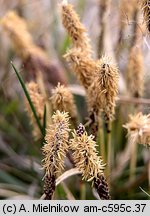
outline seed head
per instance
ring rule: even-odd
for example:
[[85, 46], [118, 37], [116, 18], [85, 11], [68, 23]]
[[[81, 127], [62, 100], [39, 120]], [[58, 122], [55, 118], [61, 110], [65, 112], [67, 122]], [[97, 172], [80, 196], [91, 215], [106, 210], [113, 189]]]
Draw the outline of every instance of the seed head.
[[77, 111], [74, 101], [73, 96], [69, 89], [63, 85], [59, 85], [61, 84], [59, 82], [56, 88], [52, 90], [52, 95], [50, 99], [52, 104], [53, 109], [54, 111], [58, 110], [62, 112], [63, 111], [68, 112], [70, 116], [73, 119], [71, 120], [76, 120], [77, 118]]
[[[28, 83], [27, 82], [26, 86], [32, 102], [35, 108], [36, 112], [37, 115], [42, 125], [43, 122], [44, 108], [44, 103], [45, 101], [43, 95], [40, 93], [38, 85], [34, 82], [32, 81]], [[29, 104], [29, 103], [25, 97], [25, 108], [30, 118], [31, 125], [33, 126], [33, 135], [35, 139], [39, 139], [41, 137], [41, 133], [38, 127]]]
[[88, 58], [86, 54], [81, 51], [81, 49], [77, 49], [75, 48], [70, 50], [69, 50], [66, 55], [64, 55], [65, 58], [70, 65], [71, 68], [75, 73], [80, 82], [84, 87], [86, 90], [92, 82], [95, 72], [96, 74], [97, 65], [95, 61], [90, 58]]
[[105, 118], [106, 122], [110, 120], [113, 120], [115, 109], [115, 104], [117, 97], [119, 76], [117, 67], [111, 61], [108, 57], [102, 57], [98, 64], [98, 66], [97, 73], [93, 82], [89, 88], [87, 92], [87, 99], [89, 112], [93, 112], [94, 111], [97, 113], [103, 111], [105, 115]]
[[79, 48], [87, 55], [85, 56], [90, 56], [92, 52], [92, 51], [89, 38], [87, 34], [87, 32], [85, 28], [80, 21], [80, 19], [79, 17], [75, 11], [72, 5], [67, 3], [67, 1], [63, 1], [61, 5], [62, 22], [72, 40], [74, 47]]
[[75, 164], [79, 169], [82, 173], [83, 179], [88, 180], [86, 181], [91, 181], [95, 178], [97, 179], [99, 174], [100, 175], [103, 174], [104, 169], [105, 165], [104, 165], [102, 160], [100, 156], [98, 156], [96, 149], [96, 144], [94, 140], [94, 136], [90, 135], [89, 137], [86, 132], [84, 126], [81, 125], [83, 124], [80, 124], [77, 130], [72, 133], [73, 135], [73, 139], [71, 139], [70, 143], [70, 147], [73, 151], [73, 157]]
[[9, 35], [16, 52], [17, 52], [19, 56], [25, 60], [26, 59], [30, 56], [29, 55], [33, 54], [33, 53], [42, 57], [42, 58], [46, 58], [46, 56], [44, 52], [38, 47], [35, 45], [29, 32], [28, 31], [27, 25], [25, 20], [17, 15], [14, 11], [10, 11], [2, 18], [1, 23], [1, 24], [4, 29]]

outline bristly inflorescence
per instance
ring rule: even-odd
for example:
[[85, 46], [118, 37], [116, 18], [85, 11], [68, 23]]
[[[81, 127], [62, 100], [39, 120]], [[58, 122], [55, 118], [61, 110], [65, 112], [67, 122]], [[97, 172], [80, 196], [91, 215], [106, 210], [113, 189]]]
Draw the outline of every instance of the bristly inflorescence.
[[62, 171], [64, 167], [64, 159], [66, 155], [66, 153], [69, 147], [68, 145], [69, 131], [70, 131], [69, 126], [69, 117], [68, 113], [64, 112], [61, 112], [57, 110], [55, 114], [52, 117], [52, 124], [47, 128], [46, 133], [45, 139], [46, 143], [43, 147], [43, 152], [44, 156], [43, 163], [43, 168], [45, 169], [46, 175], [50, 176], [55, 175], [55, 176], [60, 174]]
[[117, 97], [118, 92], [118, 88], [119, 76], [118, 69], [115, 64], [113, 64], [111, 60], [107, 57], [103, 57], [99, 60], [97, 72], [95, 78], [93, 82], [89, 88], [88, 87], [87, 96], [88, 108], [89, 112], [94, 112], [98, 113], [102, 111], [104, 112], [106, 122], [111, 121], [112, 121], [114, 116], [115, 110], [115, 105]]
[[144, 18], [146, 25], [147, 28], [149, 33], [150, 33], [150, 0], [142, 0], [141, 3], [142, 8], [143, 12]]
[[[92, 135], [88, 136], [87, 132], [82, 124], [79, 124], [77, 130], [72, 133], [73, 137], [70, 141], [70, 147], [73, 151], [73, 158], [76, 166], [82, 173], [83, 178], [87, 181], [91, 181], [93, 182], [95, 187], [98, 192], [101, 199], [109, 198], [109, 192], [106, 189], [106, 186], [108, 190], [108, 186], [106, 180], [104, 181], [105, 178], [103, 178], [103, 182], [100, 180], [103, 175], [104, 177], [104, 172], [105, 166], [103, 163], [102, 159], [98, 154], [96, 148], [96, 143], [94, 140], [94, 136]], [[104, 188], [101, 187], [101, 190], [100, 187], [100, 182], [103, 183]], [[103, 194], [106, 194], [106, 190], [107, 191], [107, 196], [103, 196]]]
[[70, 65], [71, 69], [72, 68], [76, 75], [78, 79], [85, 89], [89, 89], [88, 88], [91, 84], [95, 75], [97, 68], [97, 63], [86, 55], [85, 53], [81, 51], [81, 49], [74, 48], [74, 49], [69, 50], [64, 56], [66, 60]]
[[52, 117], [52, 124], [48, 127], [46, 131], [45, 142], [46, 142], [42, 148], [44, 157], [43, 162], [43, 167], [45, 171], [44, 182], [44, 187], [45, 199], [48, 200], [52, 199], [52, 195], [53, 195], [55, 189], [55, 185], [56, 177], [61, 173], [64, 168], [64, 159], [68, 150], [69, 146], [68, 147], [69, 131], [70, 131], [69, 126], [69, 117], [68, 113], [64, 112], [61, 112], [57, 110]]
[[59, 82], [56, 88], [52, 90], [52, 95], [50, 99], [52, 104], [52, 107], [54, 111], [58, 110], [62, 112], [63, 111], [68, 112], [70, 116], [74, 123], [75, 122], [76, 124], [77, 118], [77, 112], [76, 105], [75, 105], [73, 96], [68, 87], [64, 87], [66, 86], [60, 84]]
[[128, 132], [128, 137], [131, 144], [133, 143], [137, 143], [142, 144], [148, 147], [150, 147], [150, 114], [146, 115], [143, 115], [141, 112], [134, 115], [129, 115], [129, 122], [124, 125]]
[[[28, 83], [27, 82], [26, 86], [32, 102], [34, 106], [37, 116], [42, 124], [43, 123], [44, 107], [44, 98], [39, 89], [38, 84], [32, 81]], [[33, 128], [33, 135], [35, 139], [39, 139], [41, 137], [41, 133], [40, 130], [37, 125], [35, 118], [28, 102], [26, 98], [25, 101], [25, 108], [30, 118], [30, 121]]]
[[87, 34], [87, 32], [85, 28], [80, 21], [80, 19], [78, 15], [75, 11], [72, 5], [70, 4], [65, 0], [63, 0], [61, 5], [62, 21], [63, 24], [72, 40], [74, 47], [82, 49], [80, 50], [86, 54], [86, 56], [91, 56], [92, 51], [89, 38]]

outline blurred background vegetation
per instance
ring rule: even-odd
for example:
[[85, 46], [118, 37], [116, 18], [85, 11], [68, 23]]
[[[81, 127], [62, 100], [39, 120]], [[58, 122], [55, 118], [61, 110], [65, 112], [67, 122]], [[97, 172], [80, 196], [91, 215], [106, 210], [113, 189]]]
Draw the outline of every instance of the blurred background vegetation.
[[[32, 128], [24, 108], [24, 93], [10, 63], [12, 61], [25, 81], [30, 80], [30, 74], [21, 59], [16, 54], [9, 37], [0, 25], [0, 199], [38, 199], [42, 196], [43, 190], [43, 184], [42, 180], [44, 172], [41, 168], [42, 152], [41, 153], [42, 142], [34, 141], [32, 134]], [[150, 175], [150, 152], [141, 145], [138, 145], [137, 154], [137, 164], [134, 178], [130, 179], [130, 169], [129, 165], [130, 157], [129, 153], [130, 149], [127, 145], [127, 131], [121, 126], [128, 121], [128, 114], [132, 112], [132, 105], [136, 103], [128, 97], [125, 80], [126, 66], [128, 63], [129, 45], [133, 36], [132, 28], [134, 24], [134, 20], [127, 15], [129, 14], [125, 11], [121, 21], [125, 23], [126, 27], [122, 39], [121, 37], [119, 55], [117, 46], [120, 24], [120, 0], [112, 0], [111, 7], [108, 16], [108, 24], [106, 32], [107, 45], [104, 51], [108, 56], [117, 56], [118, 63], [122, 78], [120, 80], [119, 89], [120, 99], [117, 103], [115, 120], [113, 124], [112, 140], [113, 154], [111, 193], [112, 199], [150, 199], [145, 192], [149, 193], [150, 186], [148, 182], [148, 175]], [[61, 75], [68, 84], [74, 95], [78, 110], [80, 122], [84, 122], [87, 113], [84, 92], [76, 78], [71, 72], [63, 57], [71, 42], [61, 22], [59, 7], [60, 0], [0, 0], [0, 20], [9, 10], [14, 10], [22, 17], [26, 20], [30, 32], [36, 45], [42, 48], [46, 52], [51, 63], [60, 69]], [[69, 2], [73, 4], [88, 32], [91, 39], [95, 59], [97, 56], [97, 51], [99, 36], [101, 30], [100, 21], [100, 17], [99, 0], [70, 0]], [[74, 177], [70, 177], [57, 187], [55, 195], [55, 199], [95, 199], [96, 197], [89, 184], [81, 181], [81, 175]], [[148, 114], [150, 109], [150, 88], [149, 84], [150, 78], [150, 72], [149, 74], [150, 65], [149, 61], [150, 57], [150, 40], [145, 33], [142, 33], [143, 41], [142, 47], [144, 59], [144, 73], [145, 79], [144, 90], [144, 98], [148, 99], [143, 102], [142, 107], [142, 112]], [[49, 92], [53, 86], [47, 82]]]

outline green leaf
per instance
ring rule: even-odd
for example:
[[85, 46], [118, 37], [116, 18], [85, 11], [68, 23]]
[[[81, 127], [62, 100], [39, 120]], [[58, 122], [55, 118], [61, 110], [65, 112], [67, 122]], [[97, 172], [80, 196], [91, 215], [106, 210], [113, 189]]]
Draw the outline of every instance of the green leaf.
[[44, 136], [43, 131], [43, 129], [38, 117], [36, 113], [35, 107], [34, 106], [32, 102], [29, 94], [26, 87], [24, 82], [20, 75], [19, 74], [17, 70], [11, 61], [11, 64], [14, 70], [21, 85], [26, 97], [28, 101], [32, 111], [37, 124], [43, 136]]

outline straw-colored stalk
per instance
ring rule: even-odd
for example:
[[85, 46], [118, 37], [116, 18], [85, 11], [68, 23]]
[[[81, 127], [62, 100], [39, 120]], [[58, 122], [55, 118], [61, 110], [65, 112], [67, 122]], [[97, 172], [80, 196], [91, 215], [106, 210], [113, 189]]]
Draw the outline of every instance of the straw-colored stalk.
[[64, 56], [66, 60], [70, 65], [71, 69], [75, 72], [76, 75], [81, 84], [83, 85], [85, 89], [88, 89], [92, 82], [96, 72], [97, 68], [97, 63], [93, 60], [91, 58], [87, 57], [87, 55], [79, 49], [74, 48], [74, 49], [69, 50], [65, 56], [64, 54]]
[[143, 55], [141, 46], [139, 44], [138, 48], [137, 46], [133, 46], [130, 51], [127, 68], [127, 85], [129, 92], [130, 96], [133, 97], [141, 97], [143, 95], [144, 85], [144, 70]]
[[144, 20], [145, 21], [148, 32], [150, 33], [150, 0], [142, 0], [141, 3], [142, 8], [143, 12]]
[[70, 4], [68, 4], [67, 0], [63, 0], [61, 6], [62, 22], [64, 26], [72, 40], [74, 47], [82, 49], [80, 50], [86, 54], [86, 56], [91, 56], [92, 52], [92, 49], [90, 44], [90, 40], [87, 34], [86, 28], [83, 25], [80, 21], [80, 19], [78, 15], [75, 11], [72, 5]]
[[52, 107], [54, 111], [58, 110], [62, 112], [63, 111], [68, 112], [71, 118], [74, 125], [75, 126], [77, 126], [77, 111], [73, 96], [69, 89], [63, 85], [62, 86], [59, 82], [56, 88], [52, 90], [52, 95], [50, 99], [52, 106]]
[[99, 0], [99, 17], [100, 27], [101, 29], [98, 41], [98, 58], [102, 57], [103, 52], [104, 54], [105, 48], [105, 40], [106, 34], [107, 20], [109, 12], [110, 4], [111, 4], [111, 0], [107, 0], [103, 1], [104, 0]]
[[73, 151], [73, 156], [76, 167], [82, 172], [82, 176], [87, 182], [92, 181], [93, 184], [99, 195], [101, 199], [110, 199], [110, 197], [108, 187], [106, 180], [104, 176], [104, 170], [105, 166], [103, 163], [102, 159], [98, 154], [96, 148], [96, 143], [94, 139], [93, 135], [88, 136], [87, 132], [85, 130], [84, 126], [80, 123], [77, 129], [77, 130], [72, 133], [73, 137], [70, 141], [70, 147]]
[[143, 144], [144, 145], [149, 148], [150, 146], [150, 115], [144, 115], [141, 113], [139, 113], [135, 115], [130, 115], [129, 118], [129, 123], [123, 126], [128, 130], [128, 140], [129, 144], [131, 147], [131, 151], [130, 168], [130, 179], [131, 179], [135, 178], [135, 174], [137, 159], [137, 143]]
[[61, 173], [64, 168], [64, 159], [68, 150], [69, 146], [68, 147], [69, 130], [70, 132], [69, 125], [69, 118], [68, 113], [62, 112], [61, 112], [57, 110], [55, 114], [52, 117], [52, 124], [47, 128], [46, 133], [45, 139], [46, 143], [42, 148], [44, 156], [43, 163], [43, 167], [45, 171], [44, 184], [44, 192], [46, 196], [45, 200], [46, 199], [51, 199], [55, 188], [55, 183], [56, 177], [61, 174]]
[[[36, 113], [41, 123], [42, 125], [43, 123], [44, 108], [45, 100], [39, 89], [39, 88], [38, 84], [32, 81], [28, 83], [27, 82], [26, 86], [32, 102], [35, 108]], [[35, 139], [36, 140], [40, 139], [42, 136], [41, 132], [37, 124], [32, 111], [30, 107], [29, 103], [25, 97], [25, 108], [29, 116], [31, 125], [32, 125], [33, 129], [33, 135]]]

